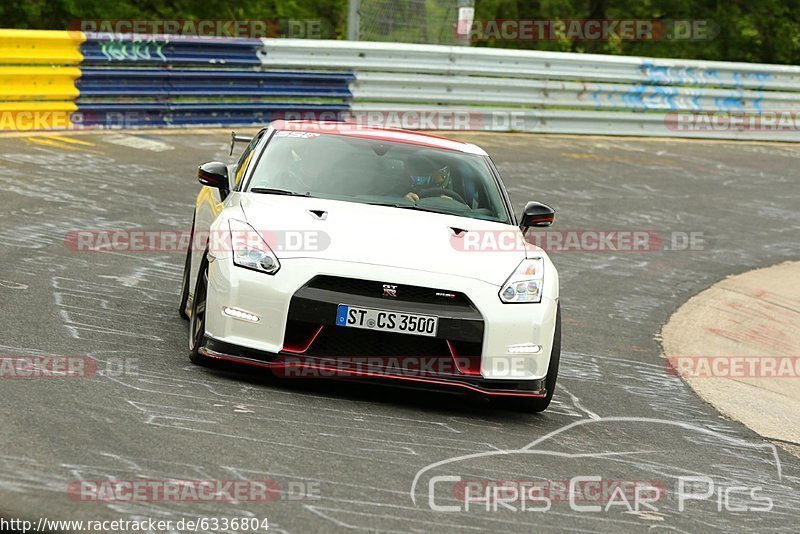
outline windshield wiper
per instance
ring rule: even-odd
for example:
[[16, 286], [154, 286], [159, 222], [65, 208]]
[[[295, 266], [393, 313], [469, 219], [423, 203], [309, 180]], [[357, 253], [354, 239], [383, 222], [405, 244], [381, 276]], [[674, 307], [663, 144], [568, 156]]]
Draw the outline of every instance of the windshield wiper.
[[371, 205], [391, 207], [399, 208], [404, 209], [408, 209], [433, 213], [446, 214], [450, 215], [454, 213], [452, 213], [439, 210], [430, 209], [411, 204], [392, 203], [388, 202], [389, 203], [366, 203]]
[[248, 190], [248, 192], [267, 194], [285, 195], [292, 196], [298, 196], [309, 197], [311, 196], [309, 192], [303, 193], [284, 189], [270, 188], [255, 187]]

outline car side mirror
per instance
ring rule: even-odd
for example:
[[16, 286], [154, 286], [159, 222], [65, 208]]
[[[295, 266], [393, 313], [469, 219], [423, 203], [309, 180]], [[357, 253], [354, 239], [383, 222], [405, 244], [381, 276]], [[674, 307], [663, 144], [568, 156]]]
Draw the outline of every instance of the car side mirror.
[[211, 161], [203, 164], [199, 166], [197, 174], [199, 182], [204, 185], [222, 190], [228, 190], [229, 186], [228, 177], [228, 171], [227, 167], [224, 163]]
[[539, 202], [532, 201], [527, 203], [524, 209], [520, 224], [520, 227], [524, 234], [530, 227], [548, 227], [553, 223], [555, 216], [555, 211], [549, 206]]

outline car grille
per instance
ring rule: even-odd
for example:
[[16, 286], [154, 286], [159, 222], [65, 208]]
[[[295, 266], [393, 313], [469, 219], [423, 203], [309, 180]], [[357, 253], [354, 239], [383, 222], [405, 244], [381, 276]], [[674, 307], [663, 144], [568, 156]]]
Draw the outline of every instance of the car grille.
[[[474, 309], [474, 305], [465, 294], [448, 290], [409, 285], [390, 284], [396, 286], [396, 297], [387, 297], [394, 301], [417, 303], [431, 303], [463, 307]], [[374, 281], [324, 275], [314, 277], [306, 286], [310, 288], [334, 291], [340, 293], [371, 297], [383, 297], [385, 283]]]
[[[287, 326], [286, 337], [297, 350], [289, 350], [290, 353], [299, 354], [307, 358], [321, 358], [352, 362], [354, 358], [366, 358], [383, 360], [377, 364], [390, 370], [397, 367], [414, 368], [425, 367], [420, 363], [424, 360], [431, 364], [431, 373], [475, 375], [479, 373], [481, 344], [474, 342], [449, 342], [443, 339], [429, 337], [333, 326], [320, 327], [316, 324], [298, 321], [290, 321]], [[458, 365], [455, 364], [454, 357], [458, 357]]]
[[[480, 313], [464, 293], [424, 287], [325, 275], [319, 275], [312, 279], [295, 293], [290, 303], [282, 353], [310, 358], [335, 359], [345, 366], [347, 358], [385, 358], [387, 369], [398, 365], [396, 358], [412, 366], [435, 360], [444, 374], [479, 374], [483, 334], [483, 321]], [[438, 336], [434, 337], [336, 326], [337, 307], [342, 304], [439, 316]], [[384, 296], [384, 284], [396, 287], [396, 296]]]

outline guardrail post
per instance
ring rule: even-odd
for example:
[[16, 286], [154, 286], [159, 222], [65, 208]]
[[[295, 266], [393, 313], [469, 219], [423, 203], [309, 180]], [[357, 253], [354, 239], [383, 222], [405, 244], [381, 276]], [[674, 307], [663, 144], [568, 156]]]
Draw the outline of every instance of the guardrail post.
[[359, 21], [360, 13], [359, 15], [360, 0], [349, 0], [348, 7], [347, 34], [347, 39], [351, 41], [355, 41], [359, 40]]
[[471, 43], [472, 26], [474, 21], [474, 11], [475, 0], [458, 0], [457, 20], [456, 25], [456, 31], [458, 39], [458, 44], [464, 46], [469, 46]]

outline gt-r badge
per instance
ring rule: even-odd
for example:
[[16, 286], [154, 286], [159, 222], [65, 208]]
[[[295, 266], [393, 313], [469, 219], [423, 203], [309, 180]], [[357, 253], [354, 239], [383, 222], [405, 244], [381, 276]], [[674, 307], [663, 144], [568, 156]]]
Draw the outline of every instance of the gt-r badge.
[[395, 285], [383, 284], [383, 296], [386, 297], [391, 297], [396, 298], [397, 296], [397, 286]]

